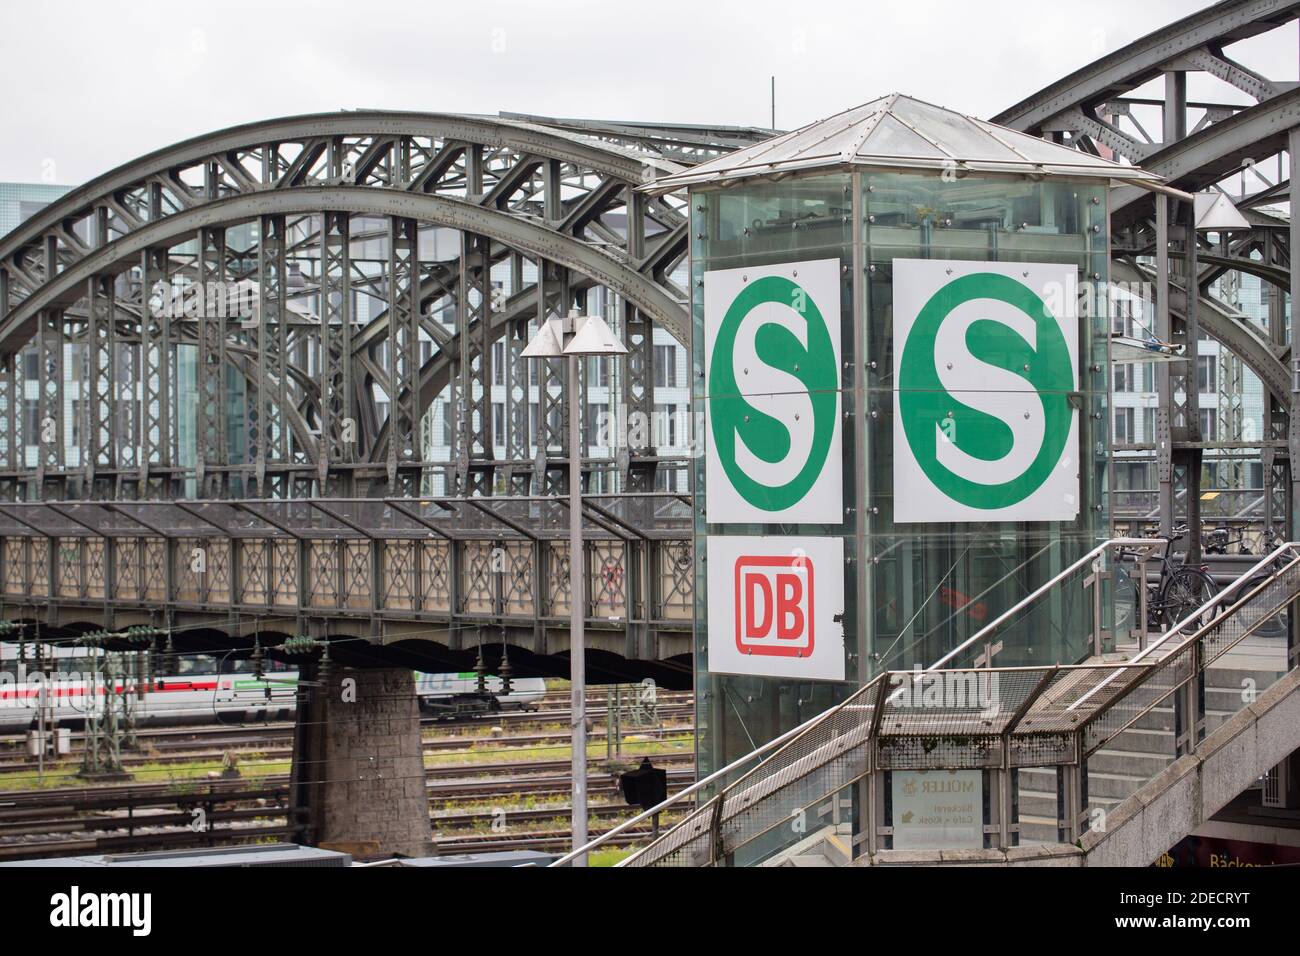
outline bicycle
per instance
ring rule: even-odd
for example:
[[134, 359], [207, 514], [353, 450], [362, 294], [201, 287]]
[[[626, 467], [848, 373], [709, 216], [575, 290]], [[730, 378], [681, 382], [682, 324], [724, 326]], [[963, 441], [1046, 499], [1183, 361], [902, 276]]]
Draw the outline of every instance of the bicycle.
[[1229, 549], [1234, 543], [1237, 547], [1233, 553], [1241, 555], [1249, 555], [1253, 553], [1247, 541], [1244, 529], [1232, 529], [1224, 527], [1211, 530], [1203, 536], [1203, 553], [1210, 555], [1226, 555], [1230, 553]]
[[[1210, 601], [1218, 593], [1218, 587], [1208, 572], [1207, 565], [1195, 566], [1184, 563], [1176, 564], [1169, 558], [1173, 544], [1187, 533], [1186, 525], [1174, 529], [1171, 535], [1153, 535], [1155, 539], [1164, 541], [1165, 547], [1158, 557], [1160, 564], [1160, 576], [1155, 585], [1142, 580], [1147, 596], [1147, 624], [1150, 629], [1164, 631], [1181, 621], [1198, 608]], [[1137, 549], [1122, 549], [1119, 553], [1120, 559], [1129, 558], [1136, 560], [1139, 556]], [[1145, 562], [1139, 566], [1145, 569]]]

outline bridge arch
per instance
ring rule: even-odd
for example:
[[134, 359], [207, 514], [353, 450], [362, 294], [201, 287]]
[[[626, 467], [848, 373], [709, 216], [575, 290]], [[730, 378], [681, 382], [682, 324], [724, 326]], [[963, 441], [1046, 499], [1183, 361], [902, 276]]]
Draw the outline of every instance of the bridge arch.
[[[103, 479], [98, 494], [134, 496], [143, 481], [157, 494], [176, 494], [179, 480], [197, 480], [199, 495], [254, 494], [354, 490], [369, 483], [414, 491], [421, 469], [420, 416], [449, 382], [456, 391], [456, 489], [490, 488], [494, 442], [491, 400], [484, 397], [495, 344], [505, 335], [515, 367], [527, 322], [579, 304], [594, 287], [620, 309], [625, 336], [635, 345], [630, 399], [647, 405], [652, 329], [661, 327], [682, 344], [689, 340], [684, 291], [671, 276], [686, 255], [687, 235], [679, 201], [638, 195], [636, 185], [682, 167], [649, 150], [511, 118], [364, 111], [294, 117], [234, 127], [156, 151], [87, 183], [0, 239], [0, 353], [10, 410], [24, 401], [12, 355], [34, 341], [41, 359], [40, 422], [53, 419], [63, 436], [61, 382], [51, 382], [66, 343], [80, 342], [89, 353], [81, 489], [92, 494], [93, 475]], [[145, 294], [159, 282], [202, 285], [214, 280], [251, 282], [261, 318], [238, 329], [221, 321], [157, 321]], [[181, 466], [175, 438], [180, 415], [163, 358], [182, 344], [197, 348], [196, 463]], [[12, 488], [32, 475], [18, 414], [0, 414], [0, 468]], [[248, 440], [245, 459], [232, 455], [225, 427], [228, 364], [242, 382]], [[127, 426], [115, 420], [124, 393], [111, 384], [121, 363], [146, 383], [141, 419]], [[293, 313], [289, 263], [306, 248], [316, 250], [306, 283], [317, 314]], [[528, 410], [510, 409], [510, 458], [529, 458]], [[541, 417], [533, 443], [553, 452], [564, 445], [552, 407]], [[68, 454], [41, 447], [35, 469], [38, 482], [68, 470]], [[242, 248], [227, 247], [227, 232], [246, 223]], [[353, 315], [362, 292], [368, 297], [367, 317]], [[494, 278], [508, 266], [508, 289]]]

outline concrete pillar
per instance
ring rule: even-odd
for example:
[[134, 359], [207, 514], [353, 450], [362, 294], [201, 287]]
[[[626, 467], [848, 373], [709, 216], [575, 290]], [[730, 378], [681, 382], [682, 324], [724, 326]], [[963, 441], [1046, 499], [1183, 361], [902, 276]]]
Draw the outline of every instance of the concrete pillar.
[[433, 854], [418, 710], [412, 671], [405, 669], [333, 669], [327, 684], [304, 691], [305, 706], [299, 706], [292, 781], [294, 817], [301, 824], [300, 841], [345, 852], [364, 860], [396, 855], [424, 856]]

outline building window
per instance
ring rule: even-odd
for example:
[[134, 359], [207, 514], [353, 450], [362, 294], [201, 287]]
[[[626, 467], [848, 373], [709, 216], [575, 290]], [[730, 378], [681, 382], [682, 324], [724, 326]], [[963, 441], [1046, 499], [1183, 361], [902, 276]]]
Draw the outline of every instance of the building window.
[[1115, 312], [1112, 324], [1112, 331], [1115, 336], [1128, 336], [1130, 323], [1129, 314], [1129, 306], [1123, 302], [1116, 302], [1115, 307]]
[[1114, 366], [1113, 377], [1114, 391], [1118, 393], [1133, 392], [1135, 383], [1134, 376], [1135, 366], [1131, 363], [1119, 363]]
[[492, 373], [492, 380], [495, 385], [505, 385], [506, 357], [505, 341], [498, 341], [493, 344], [492, 349], [492, 360], [493, 364]]
[[1114, 442], [1119, 443], [1129, 443], [1135, 440], [1134, 432], [1135, 410], [1131, 408], [1121, 408], [1116, 410], [1115, 417], [1115, 425]]
[[1142, 409], [1142, 440], [1146, 442], [1154, 442], [1155, 438], [1155, 409], [1150, 407]]
[[1215, 409], [1200, 409], [1199, 415], [1200, 419], [1201, 441], [1217, 441], [1217, 414]]
[[654, 347], [654, 383], [656, 387], [673, 387], [677, 386], [676, 361], [676, 347], [671, 345], [659, 345]]
[[1142, 391], [1150, 393], [1155, 391], [1155, 367], [1154, 363], [1144, 363], [1142, 372], [1143, 378], [1143, 386]]
[[505, 445], [505, 408], [504, 403], [492, 403], [492, 438], [493, 444], [500, 445]]
[[1198, 392], [1202, 394], [1213, 393], [1217, 391], [1217, 368], [1215, 356], [1202, 355], [1197, 357], [1197, 374]]
[[654, 410], [654, 433], [652, 439], [653, 444], [657, 447], [675, 448], [679, 446], [681, 437], [679, 433], [679, 412], [682, 406], [666, 404], [657, 404]]

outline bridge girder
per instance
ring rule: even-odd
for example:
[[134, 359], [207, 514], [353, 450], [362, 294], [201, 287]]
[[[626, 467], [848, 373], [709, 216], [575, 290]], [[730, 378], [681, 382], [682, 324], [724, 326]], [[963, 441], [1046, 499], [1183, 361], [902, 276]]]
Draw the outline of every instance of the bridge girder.
[[[1202, 329], [1220, 341], [1263, 380], [1268, 392], [1262, 454], [1266, 473], [1265, 522], [1293, 529], [1300, 506], [1300, 376], [1279, 294], [1297, 292], [1288, 254], [1300, 234], [1295, 222], [1260, 212], [1261, 203], [1290, 200], [1293, 219], [1300, 195], [1295, 186], [1300, 136], [1300, 87], [1294, 81], [1274, 81], [1232, 58], [1226, 47], [1294, 22], [1300, 15], [1300, 4], [1283, 0], [1224, 0], [1172, 23], [1074, 72], [996, 116], [993, 121], [1097, 153], [1108, 149], [1164, 177], [1182, 191], [1225, 190], [1221, 184], [1236, 173], [1243, 177], [1238, 204], [1251, 230], [1231, 230], [1231, 245], [1264, 253], [1262, 262], [1250, 266], [1214, 247], [1196, 228], [1195, 211], [1186, 203], [1121, 187], [1111, 193], [1112, 229], [1121, 258], [1146, 248], [1156, 257], [1157, 337], [1184, 342], [1190, 359], [1175, 369], [1162, 362], [1157, 373], [1162, 405], [1169, 413], [1156, 416], [1161, 525], [1167, 533], [1172, 527], [1176, 500], [1186, 501], [1190, 556], [1198, 553], [1201, 450], [1196, 374], [1198, 332]], [[1199, 288], [1231, 269], [1257, 275], [1275, 288], [1265, 336], [1213, 300], [1184, 294], [1193, 275]], [[1210, 75], [1253, 102], [1188, 102], [1187, 74]], [[1145, 99], [1130, 94], [1163, 76], [1163, 96]], [[1159, 110], [1158, 139], [1141, 124], [1138, 112]], [[1262, 172], [1265, 161], [1276, 156], [1278, 170], [1272, 182]], [[1263, 184], [1247, 195], [1246, 176]], [[1198, 261], [1203, 254], [1209, 267], [1203, 272]], [[1220, 231], [1220, 246], [1230, 244]]]
[[[456, 488], [471, 490], [467, 459], [483, 460], [482, 473], [492, 475], [494, 450], [488, 392], [494, 343], [555, 311], [580, 305], [588, 290], [602, 287], [622, 312], [621, 327], [661, 327], [681, 343], [690, 341], [684, 291], [670, 277], [688, 249], [685, 220], [674, 197], [643, 198], [634, 187], [681, 166], [638, 144], [647, 131], [606, 123], [588, 133], [505, 118], [364, 111], [285, 118], [223, 130], [151, 154], [76, 189], [0, 240], [0, 360], [11, 409], [21, 400], [12, 356], [42, 327], [47, 341], [104, 342], [87, 364], [92, 380], [111, 379], [109, 367], [124, 363], [155, 378], [161, 354], [195, 342], [199, 356], [198, 467], [178, 468], [175, 433], [160, 438], [156, 421], [119, 430], [173, 448], [144, 448], [138, 472], [200, 478], [200, 494], [224, 496], [229, 474], [247, 473], [246, 494], [291, 494], [289, 484], [315, 471], [318, 489], [351, 490], [357, 474], [408, 489], [423, 464], [416, 432], [429, 403], [451, 385]], [[147, 307], [151, 260], [158, 277], [182, 285], [220, 280], [250, 283], [268, 323], [177, 317], [160, 331]], [[221, 370], [230, 365], [244, 381], [249, 456], [257, 460], [234, 462], [215, 419], [228, 390]], [[734, 148], [757, 132], [733, 129], [709, 147], [706, 129], [665, 128], [686, 159]], [[16, 451], [24, 442], [16, 413], [0, 417], [9, 493], [31, 476]], [[82, 321], [88, 289], [102, 288], [114, 308], [113, 334], [96, 340]], [[88, 453], [83, 475], [124, 473], [137, 464], [133, 437], [129, 447]], [[91, 394], [87, 430], [118, 441], [106, 396]], [[528, 462], [527, 415], [510, 410], [511, 457]], [[551, 413], [537, 425], [536, 445], [555, 452], [560, 429]], [[306, 255], [309, 271], [294, 291], [286, 265]], [[497, 308], [495, 272], [511, 271], [505, 309]], [[246, 223], [242, 249], [227, 246], [227, 233]], [[450, 258], [439, 245], [455, 233], [464, 238]], [[369, 320], [351, 314], [361, 295], [368, 296]], [[318, 314], [294, 314], [294, 300], [312, 303]], [[399, 422], [402, 441], [389, 441], [390, 421]], [[517, 342], [506, 361], [523, 369]], [[649, 335], [637, 337], [641, 353], [651, 350]], [[268, 471], [279, 476], [277, 489], [264, 485]], [[164, 419], [156, 401], [144, 413]], [[525, 265], [542, 278], [525, 283]], [[355, 444], [340, 441], [345, 423]], [[475, 250], [467, 267], [461, 248]], [[421, 339], [432, 356], [421, 362]]]

